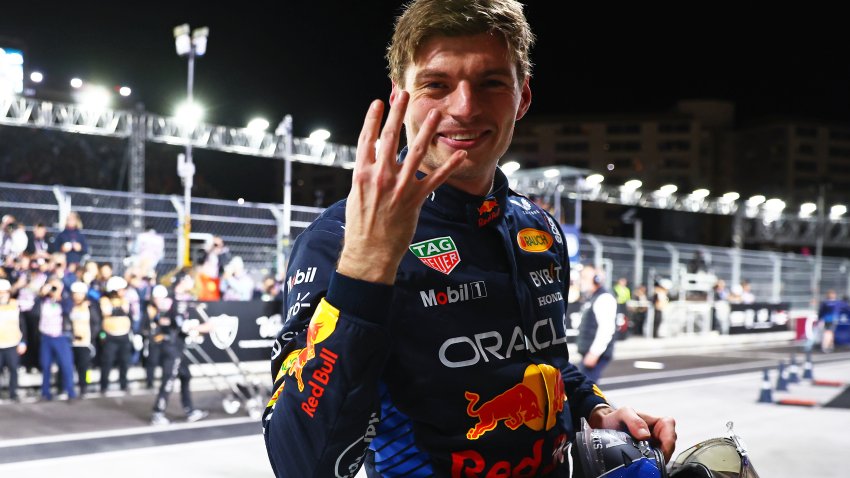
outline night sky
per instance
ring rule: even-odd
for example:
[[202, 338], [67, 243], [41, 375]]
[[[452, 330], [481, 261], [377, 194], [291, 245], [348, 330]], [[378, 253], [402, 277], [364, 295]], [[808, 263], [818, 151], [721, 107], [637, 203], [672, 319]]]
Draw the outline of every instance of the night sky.
[[[354, 144], [365, 109], [373, 98], [387, 98], [390, 87], [382, 55], [401, 2], [384, 1], [340, 2], [316, 1], [232, 2], [212, 7], [199, 1], [175, 7], [163, 2], [66, 2], [62, 7], [49, 2], [4, 2], [0, 16], [0, 37], [15, 38], [25, 43], [27, 68], [44, 72], [47, 86], [65, 90], [72, 75], [109, 85], [127, 84], [133, 88], [133, 100], [143, 102], [148, 110], [167, 115], [185, 94], [186, 62], [174, 53], [172, 27], [183, 22], [211, 28], [208, 51], [196, 66], [196, 97], [207, 106], [207, 121], [243, 127], [252, 116], [263, 115], [275, 126], [286, 112], [294, 115], [296, 134], [303, 135], [321, 126], [333, 131], [332, 141]], [[747, 122], [772, 114], [850, 122], [850, 44], [837, 28], [833, 35], [826, 11], [818, 15], [818, 23], [809, 22], [801, 12], [732, 11], [712, 5], [711, 11], [611, 7], [591, 9], [574, 2], [530, 1], [526, 12], [539, 41], [532, 53], [534, 64], [532, 115], [666, 111], [680, 98], [718, 98], [736, 101], [739, 120]]]

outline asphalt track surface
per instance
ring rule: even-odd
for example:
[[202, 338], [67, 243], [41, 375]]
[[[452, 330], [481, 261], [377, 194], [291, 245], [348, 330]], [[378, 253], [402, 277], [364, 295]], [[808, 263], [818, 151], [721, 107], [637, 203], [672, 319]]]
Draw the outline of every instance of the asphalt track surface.
[[[196, 423], [185, 423], [180, 414], [178, 394], [172, 394], [168, 412], [174, 423], [163, 428], [148, 425], [154, 395], [143, 389], [121, 397], [98, 397], [75, 401], [0, 403], [0, 476], [5, 477], [173, 477], [271, 477], [258, 421], [243, 412], [230, 416], [221, 409], [221, 393], [207, 389], [201, 380], [194, 398], [197, 406], [211, 411], [208, 418]], [[721, 350], [667, 353], [614, 360], [601, 383], [612, 404], [677, 417], [679, 436], [677, 453], [700, 441], [722, 435], [729, 419], [749, 446], [754, 463], [762, 478], [803, 477], [848, 477], [845, 458], [850, 422], [849, 408], [797, 407], [756, 403], [762, 384], [762, 368], [775, 367], [779, 360], [788, 360], [792, 351], [797, 351], [797, 361], [803, 361], [798, 348], [788, 344], [776, 346], [751, 346]], [[826, 355], [814, 354], [815, 377], [850, 383], [850, 350]], [[823, 404], [842, 393], [844, 387], [820, 387], [802, 382], [791, 386], [789, 392], [773, 392], [774, 398], [802, 398]]]

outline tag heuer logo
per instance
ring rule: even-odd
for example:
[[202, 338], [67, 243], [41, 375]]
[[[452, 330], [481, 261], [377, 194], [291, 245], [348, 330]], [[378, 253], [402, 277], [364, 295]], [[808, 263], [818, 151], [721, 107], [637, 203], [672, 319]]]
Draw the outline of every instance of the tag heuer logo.
[[447, 236], [445, 237], [435, 238], [409, 245], [410, 251], [426, 265], [431, 268], [448, 275], [461, 261], [456, 246], [451, 237]]

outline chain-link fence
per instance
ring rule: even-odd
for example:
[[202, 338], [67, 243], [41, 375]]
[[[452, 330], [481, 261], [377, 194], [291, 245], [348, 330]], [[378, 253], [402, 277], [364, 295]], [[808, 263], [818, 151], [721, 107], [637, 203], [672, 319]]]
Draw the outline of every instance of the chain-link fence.
[[[815, 257], [789, 253], [781, 253], [599, 236], [586, 234], [581, 237], [580, 250], [583, 263], [594, 263], [604, 268], [609, 281], [625, 276], [632, 285], [651, 284], [657, 278], [667, 278], [676, 283], [695, 254], [701, 253], [710, 271], [731, 286], [743, 279], [751, 283], [753, 293], [759, 301], [790, 302], [794, 308], [810, 308], [815, 298]], [[45, 223], [53, 234], [60, 232], [67, 213], [72, 210], [80, 214], [90, 249], [91, 259], [98, 262], [111, 262], [120, 273], [126, 265], [125, 259], [131, 255], [133, 243], [130, 213], [134, 196], [129, 193], [80, 188], [40, 186], [0, 183], [0, 213], [12, 215], [29, 227], [39, 222]], [[212, 236], [221, 236], [233, 256], [241, 256], [247, 268], [255, 277], [276, 273], [277, 264], [284, 264], [281, 204], [248, 203], [194, 198], [192, 202], [192, 230], [196, 243]], [[144, 194], [144, 219], [147, 227], [152, 227], [165, 238], [165, 256], [157, 268], [160, 274], [176, 267], [179, 219], [182, 197]], [[850, 259], [823, 257], [820, 290], [835, 289], [842, 295], [850, 293]], [[320, 208], [293, 206], [291, 216], [292, 238], [296, 237], [322, 212]]]
[[[131, 226], [130, 212], [134, 197], [131, 193], [56, 186], [55, 187], [0, 183], [0, 214], [11, 214], [29, 229], [37, 223], [44, 223], [51, 234], [58, 234], [64, 227], [64, 221], [69, 211], [77, 211], [83, 224], [83, 232], [88, 242], [90, 259], [99, 263], [111, 263], [118, 273], [123, 271], [133, 253], [134, 239]], [[280, 204], [249, 203], [193, 198], [191, 215], [193, 241], [198, 245], [194, 249], [195, 255], [201, 242], [211, 236], [221, 236], [233, 256], [241, 256], [247, 270], [257, 277], [276, 273], [276, 265], [284, 262], [278, 255], [286, 250], [279, 246], [279, 239], [283, 237], [281, 220], [283, 212]], [[153, 228], [164, 237], [165, 247], [164, 256], [156, 269], [161, 274], [176, 268], [178, 262], [177, 253], [179, 218], [178, 212], [182, 206], [182, 197], [144, 194], [144, 211], [145, 229]], [[291, 232], [294, 238], [322, 212], [320, 208], [292, 206]]]
[[[677, 285], [697, 253], [701, 254], [710, 273], [723, 280], [731, 287], [743, 280], [749, 282], [754, 296], [761, 302], [789, 302], [792, 308], [812, 308], [815, 301], [815, 257], [791, 253], [746, 250], [690, 244], [674, 243], [588, 235], [582, 235], [580, 242], [580, 252], [583, 264], [597, 264], [606, 271], [606, 279], [610, 282], [625, 276], [633, 288], [642, 284], [651, 286], [656, 279], [669, 279]], [[850, 260], [843, 258], [823, 257], [821, 279], [819, 286], [821, 292], [834, 288], [840, 295], [850, 295]]]

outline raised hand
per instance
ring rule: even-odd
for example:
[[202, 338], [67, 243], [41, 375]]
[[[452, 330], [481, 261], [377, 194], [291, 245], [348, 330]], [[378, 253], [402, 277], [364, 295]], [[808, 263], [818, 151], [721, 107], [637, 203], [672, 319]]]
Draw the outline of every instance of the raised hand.
[[[448, 178], [466, 157], [466, 151], [458, 150], [444, 164], [421, 180], [416, 177], [415, 172], [428, 151], [440, 120], [440, 112], [431, 110], [409, 148], [404, 163], [398, 164], [396, 157], [404, 116], [410, 95], [402, 90], [392, 103], [386, 124], [381, 131], [381, 121], [384, 109], [383, 103], [377, 99], [370, 105], [359, 137], [351, 190], [347, 199], [344, 244], [337, 270], [347, 276], [376, 283], [393, 284], [399, 264], [413, 236], [423, 202], [428, 195]], [[378, 151], [374, 148], [380, 132], [380, 146]]]

